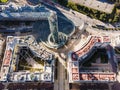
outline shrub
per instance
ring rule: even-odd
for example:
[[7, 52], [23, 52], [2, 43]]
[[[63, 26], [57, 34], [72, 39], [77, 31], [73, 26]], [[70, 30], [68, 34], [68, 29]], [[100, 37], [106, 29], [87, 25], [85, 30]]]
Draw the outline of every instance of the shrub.
[[68, 7], [76, 11], [79, 11], [76, 5], [75, 4], [75, 3], [70, 2], [67, 4], [67, 8]]

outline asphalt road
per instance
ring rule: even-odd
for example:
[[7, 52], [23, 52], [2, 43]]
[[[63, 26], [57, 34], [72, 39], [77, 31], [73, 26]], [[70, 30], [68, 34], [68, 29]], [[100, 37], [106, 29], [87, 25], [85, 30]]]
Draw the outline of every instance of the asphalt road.
[[16, 89], [25, 90], [31, 90], [29, 89], [34, 90], [44, 90], [42, 89], [47, 90], [53, 90], [54, 86], [54, 84], [52, 83], [44, 83], [38, 82], [40, 83], [36, 82], [26, 82], [24, 83], [6, 83], [2, 84], [1, 82], [0, 86], [0, 90], [8, 89], [9, 90], [18, 90]]
[[109, 90], [108, 87], [108, 85], [104, 83], [99, 84], [89, 83], [86, 83], [82, 84], [78, 84], [80, 85], [76, 84], [70, 84], [70, 90]]

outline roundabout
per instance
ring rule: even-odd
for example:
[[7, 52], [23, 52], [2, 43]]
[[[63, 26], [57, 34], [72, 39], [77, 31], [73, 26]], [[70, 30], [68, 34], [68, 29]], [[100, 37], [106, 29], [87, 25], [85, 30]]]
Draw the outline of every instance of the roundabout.
[[48, 42], [46, 43], [42, 43], [45, 44], [47, 47], [57, 49], [65, 45], [67, 41], [68, 37], [67, 35], [61, 32], [59, 32], [59, 36], [58, 34], [59, 39], [56, 43], [55, 41], [54, 43], [53, 38], [51, 33], [48, 37]]
[[48, 42], [44, 45], [48, 45], [46, 46], [52, 48], [57, 49], [64, 45], [65, 45], [65, 44], [67, 41], [67, 35], [64, 33], [58, 31], [58, 22], [56, 13], [52, 12], [51, 12], [50, 16], [48, 18], [49, 23], [50, 27], [50, 32], [51, 32], [48, 37]]

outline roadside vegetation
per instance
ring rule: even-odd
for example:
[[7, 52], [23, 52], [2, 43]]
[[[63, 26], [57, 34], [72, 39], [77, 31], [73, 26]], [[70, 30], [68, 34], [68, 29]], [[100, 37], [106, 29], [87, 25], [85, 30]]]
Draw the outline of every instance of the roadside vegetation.
[[69, 2], [65, 0], [58, 0], [58, 3], [64, 6], [79, 12], [84, 14], [92, 18], [94, 18], [102, 21], [108, 23], [109, 22], [110, 23], [114, 23], [119, 21], [119, 13], [117, 13], [117, 9], [115, 5], [114, 8], [112, 12], [113, 13], [108, 13], [96, 10], [82, 5], [73, 3], [74, 2]]
[[93, 26], [91, 27], [102, 30], [111, 31], [109, 30], [115, 31], [119, 31], [120, 29], [120, 27], [116, 28], [118, 27], [114, 28], [108, 28], [101, 26], [103, 27]]

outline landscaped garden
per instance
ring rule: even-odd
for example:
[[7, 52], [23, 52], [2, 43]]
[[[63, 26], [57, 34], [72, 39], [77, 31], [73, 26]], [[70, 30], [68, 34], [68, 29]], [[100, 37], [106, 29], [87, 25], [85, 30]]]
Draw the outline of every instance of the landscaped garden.
[[[19, 57], [18, 70], [28, 70], [32, 72], [37, 71], [41, 71], [44, 69], [39, 67], [38, 68], [34, 68], [32, 64], [27, 61], [28, 57], [29, 59], [33, 57], [33, 55], [29, 49], [23, 49], [25, 50], [21, 49], [20, 51], [21, 53]], [[32, 59], [34, 60], [42, 66], [40, 67], [44, 66], [44, 61], [39, 58], [35, 57]], [[33, 63], [34, 65], [34, 62]]]

